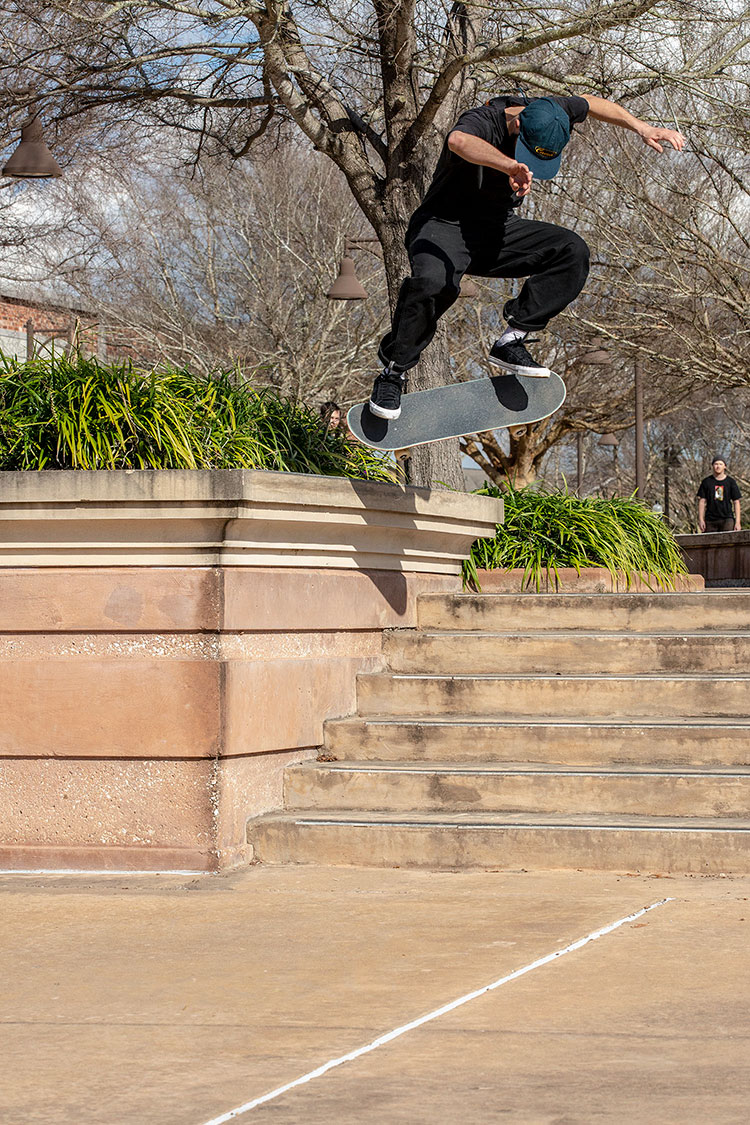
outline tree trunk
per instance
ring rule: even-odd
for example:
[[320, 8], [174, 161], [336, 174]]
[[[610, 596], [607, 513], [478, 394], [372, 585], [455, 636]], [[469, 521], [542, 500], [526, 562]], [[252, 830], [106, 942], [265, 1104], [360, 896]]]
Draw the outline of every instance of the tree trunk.
[[508, 475], [508, 483], [517, 489], [523, 488], [535, 481], [537, 476], [537, 461], [540, 455], [533, 438], [533, 426], [529, 426], [516, 433], [511, 429], [510, 434], [510, 458], [512, 469]]

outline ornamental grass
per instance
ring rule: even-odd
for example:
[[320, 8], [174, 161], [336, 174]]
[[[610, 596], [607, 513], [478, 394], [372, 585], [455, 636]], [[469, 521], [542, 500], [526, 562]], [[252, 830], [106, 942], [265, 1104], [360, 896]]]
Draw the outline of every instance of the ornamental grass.
[[463, 567], [464, 586], [480, 590], [478, 570], [517, 569], [522, 570], [521, 587], [540, 589], [544, 581], [559, 580], [559, 568], [574, 568], [578, 573], [585, 567], [605, 567], [615, 580], [623, 576], [628, 588], [637, 577], [652, 587], [674, 589], [675, 577], [687, 573], [681, 552], [669, 528], [661, 518], [634, 497], [578, 497], [568, 491], [533, 487], [504, 492], [489, 485], [478, 493], [503, 498], [505, 505], [504, 523], [498, 526], [495, 537], [476, 540]]
[[138, 370], [131, 363], [105, 364], [92, 357], [58, 354], [22, 362], [0, 357], [0, 470], [203, 469], [243, 468], [346, 477], [390, 482], [396, 479], [392, 464], [381, 454], [347, 439], [344, 432], [323, 427], [317, 412], [269, 387], [255, 387], [243, 381], [236, 371], [223, 371], [204, 376], [177, 369]]

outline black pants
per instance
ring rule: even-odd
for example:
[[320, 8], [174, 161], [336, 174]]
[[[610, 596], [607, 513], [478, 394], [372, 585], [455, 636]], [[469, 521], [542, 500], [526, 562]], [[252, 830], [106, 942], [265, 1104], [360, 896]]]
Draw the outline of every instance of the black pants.
[[455, 223], [432, 218], [411, 223], [405, 238], [413, 275], [402, 283], [391, 330], [381, 342], [381, 357], [404, 370], [413, 367], [435, 334], [438, 320], [458, 297], [461, 278], [466, 273], [481, 277], [528, 277], [517, 297], [505, 303], [504, 315], [511, 326], [530, 331], [541, 330], [580, 293], [588, 274], [589, 252], [586, 243], [574, 232], [552, 224], [523, 219], [512, 213], [495, 222], [478, 224], [469, 220]]
[[735, 522], [733, 517], [717, 520], [710, 520], [706, 519], [706, 533], [711, 533], [733, 531]]

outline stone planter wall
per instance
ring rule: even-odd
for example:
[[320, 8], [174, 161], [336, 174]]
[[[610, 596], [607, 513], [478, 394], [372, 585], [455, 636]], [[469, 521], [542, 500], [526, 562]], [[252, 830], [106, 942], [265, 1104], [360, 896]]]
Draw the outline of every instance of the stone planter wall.
[[356, 672], [380, 668], [382, 629], [415, 623], [415, 598], [420, 591], [460, 589], [460, 565], [475, 537], [491, 535], [502, 516], [502, 502], [481, 497], [272, 472], [161, 472], [0, 473], [0, 867], [19, 869], [214, 869], [243, 861], [245, 819], [281, 804], [283, 767], [316, 752], [325, 719], [353, 712]]

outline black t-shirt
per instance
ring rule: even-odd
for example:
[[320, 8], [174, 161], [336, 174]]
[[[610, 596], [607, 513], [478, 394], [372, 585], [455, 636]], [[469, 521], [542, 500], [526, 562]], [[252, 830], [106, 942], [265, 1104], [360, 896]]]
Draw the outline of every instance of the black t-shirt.
[[740, 490], [735, 480], [727, 475], [723, 480], [719, 480], [712, 475], [702, 481], [697, 494], [698, 498], [706, 500], [706, 520], [713, 522], [733, 518], [733, 501], [742, 499]]
[[[516, 204], [507, 174], [487, 167], [470, 163], [451, 151], [446, 140], [430, 186], [413, 219], [432, 217], [454, 222], [471, 217], [483, 222], [490, 218], [501, 219]], [[511, 158], [515, 155], [516, 136], [509, 134], [505, 112], [506, 107], [525, 106], [536, 100], [513, 96], [495, 97], [485, 105], [467, 111], [461, 115], [451, 131], [457, 130], [483, 139]], [[559, 103], [569, 116], [571, 127], [586, 120], [589, 110], [588, 101], [578, 96], [550, 96], [550, 100]]]

